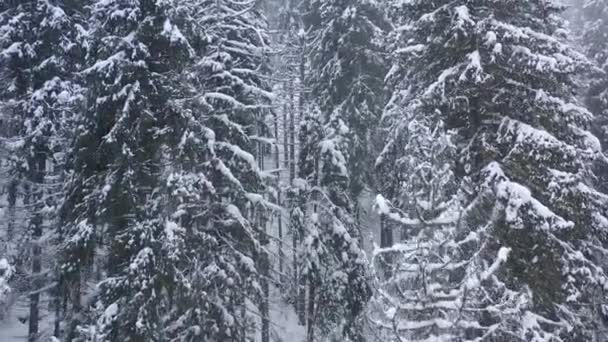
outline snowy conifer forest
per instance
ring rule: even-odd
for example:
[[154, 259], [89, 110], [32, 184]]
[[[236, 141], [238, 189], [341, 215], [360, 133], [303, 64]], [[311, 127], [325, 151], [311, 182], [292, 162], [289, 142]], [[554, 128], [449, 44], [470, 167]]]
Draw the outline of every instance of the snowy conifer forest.
[[608, 0], [0, 0], [0, 342], [608, 342], [608, 151], [608, 94]]

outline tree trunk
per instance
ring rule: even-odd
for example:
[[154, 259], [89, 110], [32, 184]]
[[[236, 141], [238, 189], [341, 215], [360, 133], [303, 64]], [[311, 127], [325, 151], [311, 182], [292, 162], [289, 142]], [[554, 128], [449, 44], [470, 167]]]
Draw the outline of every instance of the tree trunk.
[[[306, 100], [306, 86], [305, 88], [306, 81], [305, 77], [306, 57], [306, 41], [304, 37], [301, 37], [300, 45], [299, 77], [300, 85], [300, 89], [298, 105], [298, 111], [299, 119], [301, 119], [304, 115]], [[301, 320], [304, 321], [306, 308], [306, 281], [303, 276], [300, 280], [300, 292], [298, 298], [298, 306]], [[292, 130], [290, 138], [292, 143], [291, 146], [291, 157], [294, 161], [294, 164], [289, 173], [295, 176], [295, 126], [295, 118], [292, 110], [291, 123]], [[301, 209], [303, 214], [306, 215], [306, 203], [301, 203]]]
[[[270, 333], [269, 300], [270, 291], [269, 284], [270, 271], [269, 266], [269, 255], [263, 250], [262, 250], [259, 261], [261, 273], [261, 285], [263, 296], [260, 306], [260, 311], [262, 324], [261, 335], [261, 342], [270, 342]], [[258, 223], [263, 229], [262, 236], [260, 240], [262, 246], [267, 247], [269, 243], [268, 237], [266, 213], [262, 208], [258, 208], [255, 213], [254, 216]], [[264, 142], [260, 141], [257, 145], [258, 163], [259, 170], [265, 170], [265, 162], [264, 160], [266, 149]], [[266, 136], [267, 132], [265, 130], [264, 122], [260, 120], [258, 127], [258, 136]]]
[[[381, 248], [388, 248], [393, 246], [394, 242], [392, 227], [388, 224], [385, 215], [381, 215], [380, 219], [381, 241]], [[383, 272], [386, 280], [392, 276], [392, 271], [393, 257], [390, 253], [385, 253], [383, 258], [381, 260], [382, 265], [379, 265]]]
[[[261, 265], [262, 274], [261, 285], [263, 293], [262, 303], [261, 303], [260, 307], [262, 323], [261, 336], [261, 342], [270, 342], [270, 305], [269, 298], [270, 294], [269, 279], [270, 275], [269, 268], [269, 257], [267, 253], [263, 250], [261, 257]], [[263, 242], [267, 247], [267, 240]]]
[[380, 220], [381, 232], [381, 248], [387, 248], [393, 246], [394, 243], [393, 238], [393, 232], [390, 226], [390, 225], [387, 224], [385, 215], [381, 215]]
[[54, 292], [55, 298], [54, 296], [53, 304], [55, 312], [54, 323], [53, 336], [59, 338], [61, 333], [60, 328], [61, 323], [62, 319], [61, 315], [62, 299], [65, 295], [65, 293], [63, 277], [60, 276], [58, 282], [55, 293]]
[[314, 338], [315, 316], [315, 306], [316, 286], [313, 277], [310, 277], [309, 286], [308, 300], [307, 321], [307, 339], [306, 337], [307, 342], [314, 342]]
[[33, 279], [30, 297], [29, 327], [28, 336], [28, 342], [34, 342], [38, 341], [39, 329], [39, 320], [40, 316], [39, 312], [40, 290], [42, 286], [40, 278], [41, 268], [41, 252], [40, 239], [43, 234], [43, 219], [41, 211], [44, 205], [42, 184], [44, 180], [44, 175], [46, 163], [46, 157], [44, 153], [38, 152], [35, 156], [31, 170], [30, 179], [32, 186], [32, 204], [34, 212], [30, 222], [32, 250], [32, 279]]
[[261, 342], [270, 342], [270, 322], [269, 301], [269, 297], [270, 293], [269, 288], [269, 279], [268, 281], [269, 273], [268, 271], [269, 267], [269, 259], [267, 253], [263, 252], [261, 256], [261, 266], [263, 273], [261, 283], [263, 294], [262, 304], [261, 302], [260, 308], [262, 319]]
[[[279, 273], [279, 280], [280, 286], [278, 287], [282, 290], [283, 289], [282, 285], [285, 281], [283, 271], [284, 273], [283, 246], [283, 237], [282, 216], [282, 212], [277, 213], [278, 244]], [[278, 142], [279, 132], [278, 115], [274, 115], [274, 135], [276, 140], [275, 147], [275, 166], [277, 170], [281, 169], [280, 168], [280, 150]], [[281, 206], [282, 204], [280, 172], [281, 171], [277, 171], [279, 176], [277, 182], [277, 205]]]
[[283, 118], [283, 144], [284, 162], [284, 166], [287, 170], [291, 167], [289, 165], [290, 161], [289, 156], [289, 141], [288, 136], [289, 138], [288, 129], [288, 105], [284, 103]]
[[8, 247], [10, 243], [13, 239], [15, 220], [15, 210], [17, 198], [17, 184], [18, 184], [17, 180], [11, 180], [8, 186], [7, 197], [8, 207], [6, 219], [7, 220], [6, 237], [6, 246], [8, 252]]
[[289, 126], [290, 124], [289, 135], [289, 151], [290, 165], [289, 170], [290, 184], [293, 184], [293, 180], [295, 179], [296, 173], [296, 168], [295, 145], [295, 134], [296, 129], [295, 122], [295, 111], [291, 109], [289, 119], [290, 121]]

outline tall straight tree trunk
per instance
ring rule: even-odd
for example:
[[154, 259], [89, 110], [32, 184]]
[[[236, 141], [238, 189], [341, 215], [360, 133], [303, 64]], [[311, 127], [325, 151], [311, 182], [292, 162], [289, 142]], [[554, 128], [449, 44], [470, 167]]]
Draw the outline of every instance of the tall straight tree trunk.
[[387, 220], [385, 215], [381, 215], [380, 220], [380, 234], [381, 242], [380, 247], [383, 248], [387, 248], [393, 246], [394, 243], [393, 238], [393, 232], [390, 225], [388, 223], [387, 225]]
[[10, 181], [7, 191], [7, 200], [8, 204], [6, 222], [7, 223], [6, 230], [6, 246], [8, 249], [9, 243], [13, 240], [15, 221], [15, 213], [17, 198], [18, 182], [14, 179]]
[[[295, 307], [299, 322], [302, 326], [305, 325], [305, 285], [303, 285], [303, 279], [298, 263], [297, 252], [300, 242], [298, 236], [297, 225], [293, 224], [293, 217], [290, 216], [292, 239], [293, 267], [293, 277], [296, 291], [295, 296]], [[285, 134], [285, 142], [286, 156], [289, 161], [287, 164], [289, 167], [289, 184], [293, 187], [295, 176], [295, 92], [296, 90], [292, 79], [289, 82], [289, 122], [286, 121], [286, 127], [288, 127]], [[299, 200], [291, 199], [292, 203], [289, 204], [293, 207], [296, 206], [302, 210], [303, 208], [299, 202]]]
[[[88, 303], [83, 304], [82, 292], [83, 284], [83, 277], [86, 284], [87, 279], [82, 276], [86, 273], [82, 267], [87, 267], [86, 264], [77, 264], [77, 269], [69, 280], [64, 279], [64, 286], [66, 293], [62, 308], [64, 316], [67, 316], [67, 321], [71, 323], [67, 328], [65, 334], [65, 342], [70, 342], [77, 337], [77, 328], [80, 323], [81, 316], [84, 308]], [[93, 275], [93, 279], [95, 283], [101, 282], [102, 271], [101, 258], [96, 258], [97, 252], [96, 248], [93, 248], [88, 256], [86, 263], [89, 259], [93, 260], [92, 264], [97, 268]], [[87, 211], [88, 220], [93, 226], [93, 230], [96, 231], [95, 212], [95, 208], [91, 207]], [[67, 314], [71, 312], [71, 317]]]
[[[275, 145], [275, 166], [279, 175], [277, 183], [277, 205], [282, 206], [282, 201], [280, 173], [279, 168], [280, 170], [280, 150], [278, 142], [279, 136], [279, 130], [278, 115], [274, 115], [274, 135], [276, 140]], [[284, 273], [283, 246], [283, 237], [282, 216], [282, 212], [277, 213], [278, 244], [279, 273], [280, 290], [283, 289], [282, 285], [285, 281], [283, 271]]]
[[[392, 227], [387, 223], [386, 215], [381, 215], [380, 218], [380, 242], [381, 248], [388, 248], [393, 246], [394, 242]], [[391, 278], [392, 274], [392, 257], [390, 254], [386, 254], [382, 260], [383, 264], [381, 266], [382, 271], [383, 269], [385, 279]]]
[[[269, 258], [267, 253], [264, 250], [261, 254], [260, 267], [262, 271], [261, 288], [262, 286], [263, 296], [262, 301], [260, 307], [261, 318], [262, 322], [261, 337], [261, 342], [270, 342], [270, 318], [269, 297], [270, 293], [269, 282]], [[263, 218], [260, 219], [263, 221]]]
[[[289, 170], [290, 178], [290, 183], [292, 183], [296, 176], [296, 159], [295, 154], [296, 156], [295, 150], [296, 146], [295, 141], [296, 129], [295, 116], [295, 112], [292, 108], [290, 111], [290, 116], [289, 121], [290, 119], [289, 140], [289, 150], [290, 166]], [[299, 102], [302, 102], [301, 98]]]
[[365, 250], [365, 241], [363, 237], [364, 233], [363, 235], [361, 220], [360, 215], [361, 217], [361, 206], [359, 202], [359, 198], [354, 198], [354, 214], [356, 227], [358, 234], [358, 238], [359, 244], [362, 250]]
[[[289, 170], [289, 161], [290, 163], [289, 156], [289, 141], [288, 136], [289, 138], [288, 129], [289, 129], [288, 124], [288, 112], [289, 112], [287, 104], [284, 104], [283, 113], [283, 144], [284, 162], [284, 166], [286, 170]], [[289, 87], [290, 91], [292, 90]]]
[[[298, 105], [298, 114], [300, 120], [304, 115], [306, 100], [306, 89], [305, 85], [306, 83], [305, 79], [306, 75], [305, 73], [306, 61], [306, 42], [304, 37], [301, 37], [300, 44], [300, 58], [299, 69], [300, 89]], [[304, 276], [300, 281], [300, 292], [298, 296], [298, 306], [301, 320], [304, 321], [306, 308], [306, 282]], [[295, 119], [292, 113], [291, 120], [291, 124], [292, 130], [290, 138], [291, 142], [292, 142], [291, 157], [294, 161], [294, 165], [290, 171], [295, 176]], [[306, 214], [305, 202], [302, 207], [303, 213]]]
[[[260, 310], [262, 323], [261, 336], [261, 342], [270, 342], [270, 334], [269, 299], [270, 292], [269, 283], [270, 272], [269, 265], [269, 255], [264, 251], [262, 251], [259, 262], [262, 275], [261, 280], [261, 284], [263, 296], [260, 306]], [[265, 213], [260, 207], [254, 214], [259, 225], [264, 228], [262, 233], [263, 235], [260, 240], [261, 244], [266, 247], [268, 246], [267, 227]], [[259, 141], [257, 145], [257, 152], [258, 166], [260, 170], [265, 170], [265, 164], [264, 160], [266, 147], [262, 141]], [[258, 125], [258, 136], [266, 136], [264, 123], [260, 121]]]
[[270, 342], [270, 325], [269, 294], [270, 296], [269, 289], [269, 260], [267, 252], [262, 252], [261, 259], [261, 266], [263, 273], [261, 282], [263, 294], [264, 297], [260, 306], [261, 316], [262, 321], [261, 338], [261, 342]]
[[39, 323], [40, 315], [39, 308], [41, 283], [40, 279], [41, 267], [41, 252], [40, 239], [43, 233], [43, 219], [41, 210], [44, 205], [43, 200], [43, 186], [46, 158], [45, 153], [39, 152], [34, 156], [33, 165], [30, 175], [32, 199], [32, 207], [34, 212], [30, 222], [32, 250], [32, 285], [30, 299], [28, 342], [37, 342], [39, 335]]
[[[291, 163], [293, 162], [290, 158], [290, 153], [289, 140], [290, 132], [289, 119], [290, 115], [293, 111], [294, 92], [293, 81], [286, 82], [286, 88], [289, 93], [289, 104], [285, 104], [284, 108], [283, 123], [284, 145], [283, 143], [284, 163], [289, 179], [289, 185], [293, 185], [293, 179], [291, 176]], [[298, 288], [298, 273], [297, 254], [298, 244], [297, 233], [292, 222], [291, 210], [290, 210], [289, 217], [289, 221], [292, 238], [292, 275], [295, 286], [296, 294], [295, 306], [297, 312], [297, 299], [299, 291]], [[287, 200], [291, 209], [295, 204], [293, 197]], [[303, 326], [303, 319], [299, 321]]]
[[308, 303], [307, 314], [307, 323], [306, 325], [307, 329], [307, 333], [306, 342], [314, 342], [314, 330], [316, 322], [315, 321], [315, 306], [316, 286], [314, 276], [311, 275], [309, 278]]
[[60, 278], [57, 285], [57, 290], [55, 296], [53, 300], [53, 304], [55, 312], [54, 322], [53, 335], [58, 338], [60, 336], [61, 332], [60, 328], [63, 317], [61, 317], [61, 307], [62, 297], [65, 295], [63, 290], [64, 286], [62, 277]]
[[[66, 297], [63, 302], [62, 309], [63, 315], [69, 324], [66, 328], [65, 337], [65, 342], [72, 342], [76, 335], [76, 329], [78, 325], [79, 321], [78, 319], [80, 314], [81, 309], [80, 302], [80, 279], [71, 283], [65, 283], [65, 288], [67, 292]], [[72, 305], [71, 310], [72, 311], [67, 311], [70, 304]], [[67, 315], [68, 312], [71, 312], [71, 315]]]

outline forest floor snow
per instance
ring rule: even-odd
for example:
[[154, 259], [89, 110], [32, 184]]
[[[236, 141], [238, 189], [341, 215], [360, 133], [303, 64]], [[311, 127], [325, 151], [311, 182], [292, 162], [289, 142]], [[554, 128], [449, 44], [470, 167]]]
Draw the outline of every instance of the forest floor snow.
[[18, 342], [27, 341], [28, 327], [27, 321], [22, 322], [18, 319], [28, 316], [28, 310], [27, 301], [19, 300], [14, 306], [10, 308], [4, 319], [0, 321], [0, 342]]

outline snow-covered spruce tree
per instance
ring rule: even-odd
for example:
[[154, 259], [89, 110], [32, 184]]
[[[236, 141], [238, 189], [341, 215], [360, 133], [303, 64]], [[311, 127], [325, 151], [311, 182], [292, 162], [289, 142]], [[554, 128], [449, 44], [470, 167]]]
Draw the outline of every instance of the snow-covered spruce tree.
[[[383, 341], [511, 341], [526, 335], [518, 319], [529, 319], [531, 333], [536, 333], [538, 317], [524, 310], [529, 300], [526, 295], [509, 290], [495, 275], [508, 258], [510, 250], [502, 247], [495, 256], [486, 255], [486, 231], [472, 231], [464, 228], [458, 218], [462, 213], [457, 206], [448, 209], [433, 219], [422, 221], [403, 216], [401, 211], [392, 207], [382, 196], [377, 198], [379, 211], [406, 231], [405, 236], [391, 247], [376, 249], [374, 253], [375, 265], [389, 254], [392, 261], [389, 275], [378, 280], [379, 287], [371, 306], [371, 319], [378, 329]], [[534, 340], [542, 341], [545, 336], [540, 332]], [[385, 266], [378, 273], [385, 272]]]
[[355, 218], [357, 200], [367, 182], [365, 162], [370, 154], [369, 137], [381, 111], [381, 93], [384, 68], [375, 40], [386, 25], [382, 12], [373, 1], [306, 1], [304, 23], [306, 32], [310, 70], [305, 80], [306, 87], [310, 89], [309, 99], [319, 110], [319, 115], [312, 115], [304, 121], [300, 128], [301, 144], [299, 171], [301, 194], [305, 194], [307, 207], [301, 209], [302, 213], [310, 212], [309, 219], [304, 220], [302, 233], [304, 272], [308, 283], [307, 324], [309, 341], [313, 340], [317, 328], [326, 333], [337, 333], [338, 338], [353, 340], [363, 339], [357, 319], [369, 297], [369, 287], [366, 277], [366, 263], [358, 243], [359, 233]]
[[[417, 110], [423, 115], [439, 115], [449, 129], [454, 129], [458, 158], [454, 171], [463, 193], [467, 195], [467, 226], [486, 227], [489, 238], [487, 255], [495, 255], [503, 247], [512, 249], [508, 259], [496, 276], [511, 290], [519, 292], [531, 289], [531, 311], [536, 315], [545, 317], [538, 325], [552, 336], [544, 340], [592, 341], [601, 321], [596, 299], [605, 283], [604, 273], [600, 266], [607, 237], [606, 213], [608, 197], [589, 186], [592, 175], [588, 164], [600, 155], [598, 140], [585, 130], [591, 117], [589, 112], [578, 105], [573, 95], [572, 74], [586, 67], [586, 59], [555, 37], [563, 32], [558, 15], [564, 10], [551, 0], [501, 2], [471, 1], [415, 1], [400, 2], [406, 26], [398, 57], [410, 67], [407, 73], [409, 95], [420, 103]], [[520, 340], [534, 340], [529, 330]]]
[[[10, 160], [8, 164], [11, 181], [8, 188], [9, 206], [8, 230], [11, 237], [27, 241], [32, 251], [24, 254], [21, 249], [11, 256], [20, 274], [28, 274], [27, 287], [17, 290], [30, 292], [29, 331], [28, 341], [37, 341], [41, 332], [39, 328], [41, 299], [50, 282], [46, 268], [53, 267], [53, 246], [43, 246], [41, 237], [50, 233], [49, 227], [56, 223], [55, 208], [62, 201], [60, 181], [64, 166], [62, 155], [66, 145], [73, 137], [71, 124], [74, 111], [78, 110], [82, 102], [81, 88], [75, 80], [75, 74], [82, 55], [79, 40], [83, 18], [79, 15], [80, 4], [56, 4], [50, 1], [37, 0], [16, 2], [4, 1], [0, 4], [0, 74], [6, 85], [1, 92], [4, 132], [7, 136], [2, 147], [7, 149]], [[16, 230], [13, 211], [19, 197], [24, 205], [22, 210], [23, 226], [18, 237], [12, 236]], [[26, 270], [26, 262], [31, 264], [31, 273]]]
[[[65, 267], [66, 276], [78, 284], [83, 266], [95, 252], [98, 240], [110, 246], [106, 279], [99, 284], [96, 307], [80, 309], [84, 313], [73, 317], [67, 339], [147, 341], [151, 340], [206, 341], [243, 340], [250, 335], [246, 303], [258, 303], [260, 294], [258, 264], [263, 251], [260, 245], [262, 231], [251, 218], [251, 212], [263, 210], [263, 178], [252, 155], [252, 128], [270, 97], [263, 79], [264, 22], [252, 3], [193, 0], [189, 1], [139, 2], [101, 1], [92, 6], [91, 65], [85, 72], [89, 78], [92, 99], [74, 155], [75, 172], [71, 202], [66, 205], [66, 221], [70, 228]], [[73, 296], [75, 310], [80, 310], [79, 296]]]
[[374, 150], [371, 137], [380, 120], [383, 104], [383, 82], [386, 71], [380, 37], [390, 29], [384, 12], [377, 1], [357, 0], [353, 1], [335, 0], [306, 0], [305, 5], [304, 26], [308, 36], [308, 52], [310, 71], [306, 81], [311, 93], [310, 96], [323, 114], [326, 123], [332, 115], [339, 118], [349, 127], [345, 136], [349, 139], [349, 157], [346, 165], [349, 171], [349, 191], [355, 204], [359, 196], [365, 188], [369, 187], [373, 173], [369, 166], [373, 161]]
[[265, 176], [258, 167], [254, 158], [255, 127], [259, 126], [270, 101], [269, 85], [266, 80], [264, 48], [268, 45], [265, 19], [255, 7], [255, 1], [210, 0], [201, 2], [198, 11], [193, 14], [204, 37], [200, 54], [186, 79], [192, 86], [176, 104], [186, 106], [187, 111], [174, 122], [176, 129], [173, 164], [180, 168], [172, 173], [170, 180], [177, 205], [174, 216], [179, 218], [179, 226], [187, 232], [184, 252], [187, 260], [195, 260], [185, 272], [180, 272], [186, 280], [176, 302], [177, 308], [172, 314], [174, 324], [169, 326], [175, 339], [186, 341], [204, 341], [247, 340], [253, 333], [252, 320], [246, 312], [248, 303], [260, 304], [263, 294], [261, 271], [269, 258], [263, 246], [266, 237], [262, 218], [270, 205], [264, 200]]
[[[83, 72], [87, 79], [87, 109], [80, 121], [78, 137], [72, 150], [71, 162], [74, 173], [69, 185], [69, 196], [63, 207], [65, 249], [62, 274], [66, 288], [70, 293], [70, 307], [66, 315], [67, 319], [66, 340], [117, 340], [138, 341], [158, 339], [162, 328], [159, 315], [166, 308], [162, 299], [164, 270], [167, 261], [160, 257], [161, 246], [165, 242], [159, 205], [154, 205], [161, 182], [159, 123], [166, 110], [171, 90], [167, 80], [174, 59], [185, 50], [180, 45], [167, 50], [172, 38], [163, 32], [165, 22], [171, 24], [166, 12], [168, 3], [117, 1], [93, 1], [90, 7], [89, 51], [87, 67]], [[86, 279], [82, 279], [86, 267], [94, 255], [98, 242], [108, 247], [105, 273], [108, 277], [99, 284], [99, 291], [93, 299], [98, 307], [92, 313], [87, 310], [92, 303], [81, 303], [81, 289], [85, 289]]]
[[[528, 297], [509, 289], [494, 275], [508, 257], [509, 249], [504, 247], [495, 252], [488, 249], [489, 236], [487, 228], [466, 225], [468, 212], [463, 208], [457, 180], [453, 172], [456, 148], [452, 142], [453, 132], [447, 131], [439, 115], [425, 115], [417, 106], [420, 102], [402, 96], [403, 92], [397, 90], [386, 108], [383, 122], [391, 125], [386, 127], [387, 136], [385, 149], [378, 161], [381, 168], [386, 168], [382, 175], [401, 180], [393, 186], [392, 203], [380, 194], [376, 204], [378, 211], [385, 219], [385, 223], [400, 231], [395, 245], [374, 250], [373, 262], [378, 287], [369, 310], [371, 319], [378, 329], [380, 338], [389, 341], [474, 341], [484, 338], [512, 340], [512, 336], [524, 336], [517, 321], [524, 312]], [[537, 318], [529, 314], [529, 321]]]
[[308, 284], [307, 317], [307, 341], [314, 342], [317, 331], [336, 340], [357, 341], [364, 340], [358, 320], [370, 296], [370, 290], [367, 274], [367, 262], [359, 244], [359, 237], [353, 215], [353, 204], [350, 198], [348, 187], [349, 182], [347, 166], [348, 150], [347, 127], [339, 117], [333, 116], [324, 124], [322, 115], [315, 111], [302, 121], [300, 129], [301, 147], [299, 169], [300, 178], [293, 182], [298, 186], [300, 212], [297, 216], [302, 238], [301, 259], [303, 264], [302, 271]]
[[[595, 64], [598, 68], [593, 72], [589, 73], [587, 82], [586, 103], [589, 109], [595, 116], [592, 132], [597, 135], [604, 149], [608, 148], [608, 1], [602, 0], [588, 0], [574, 6], [579, 7], [578, 14], [580, 18], [579, 29], [581, 32], [579, 36], [579, 43], [584, 49], [587, 55]], [[606, 170], [606, 161], [597, 164], [596, 171], [599, 187], [606, 193], [608, 178], [608, 173]]]
[[608, 75], [608, 34], [608, 1], [604, 0], [588, 0], [583, 3], [581, 13], [583, 24], [581, 39], [581, 43], [584, 47], [587, 55], [604, 73], [596, 76], [590, 86], [588, 102], [589, 109], [600, 119], [601, 132], [602, 143], [606, 146], [607, 142], [608, 133], [606, 132], [608, 123]]

